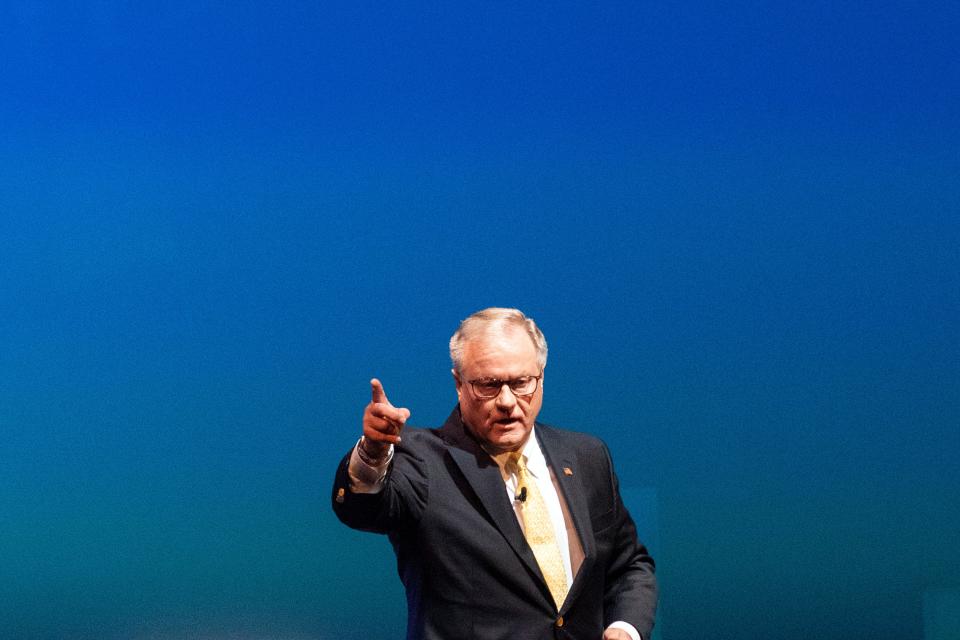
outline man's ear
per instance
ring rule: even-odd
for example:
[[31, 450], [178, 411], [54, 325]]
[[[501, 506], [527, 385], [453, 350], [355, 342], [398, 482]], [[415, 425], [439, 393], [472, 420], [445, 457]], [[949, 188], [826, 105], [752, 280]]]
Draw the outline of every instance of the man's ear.
[[458, 397], [458, 401], [460, 398], [463, 382], [455, 369], [451, 369], [451, 372], [455, 381], [455, 384]]

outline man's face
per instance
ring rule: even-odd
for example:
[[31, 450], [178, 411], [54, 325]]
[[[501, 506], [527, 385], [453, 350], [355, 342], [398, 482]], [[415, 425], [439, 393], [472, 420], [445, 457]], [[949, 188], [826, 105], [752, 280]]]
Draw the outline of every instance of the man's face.
[[462, 372], [454, 374], [461, 413], [464, 422], [474, 435], [493, 453], [517, 450], [526, 443], [542, 405], [542, 379], [531, 396], [516, 396], [507, 385], [502, 387], [498, 396], [488, 399], [478, 398], [468, 381], [484, 378], [492, 378], [505, 381], [527, 376], [540, 376], [536, 349], [532, 339], [520, 328], [509, 327], [479, 337], [466, 343], [463, 350]]

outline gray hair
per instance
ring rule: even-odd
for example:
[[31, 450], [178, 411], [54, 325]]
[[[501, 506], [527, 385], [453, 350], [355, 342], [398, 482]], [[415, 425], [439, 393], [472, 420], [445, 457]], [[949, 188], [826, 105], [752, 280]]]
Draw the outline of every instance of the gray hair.
[[524, 329], [532, 341], [537, 351], [538, 365], [542, 372], [546, 365], [548, 349], [545, 337], [532, 318], [528, 318], [519, 309], [491, 307], [474, 313], [461, 322], [457, 330], [451, 338], [449, 343], [450, 355], [454, 370], [459, 374], [462, 370], [464, 344], [483, 335], [487, 335], [498, 330], [502, 331], [507, 327], [516, 327]]

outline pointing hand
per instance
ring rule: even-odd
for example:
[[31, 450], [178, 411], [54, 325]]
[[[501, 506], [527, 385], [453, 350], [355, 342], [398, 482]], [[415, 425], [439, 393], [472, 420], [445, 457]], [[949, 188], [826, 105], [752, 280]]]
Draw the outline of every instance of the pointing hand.
[[394, 407], [388, 400], [381, 383], [377, 378], [370, 380], [371, 388], [371, 402], [366, 406], [363, 416], [364, 449], [372, 456], [379, 457], [385, 453], [389, 444], [396, 444], [400, 442], [400, 433], [411, 412], [407, 409]]

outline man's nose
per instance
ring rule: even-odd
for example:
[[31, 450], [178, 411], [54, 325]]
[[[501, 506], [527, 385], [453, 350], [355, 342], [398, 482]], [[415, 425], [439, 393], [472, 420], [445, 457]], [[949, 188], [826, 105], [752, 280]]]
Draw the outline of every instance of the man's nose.
[[501, 387], [499, 394], [496, 397], [496, 406], [499, 408], [511, 408], [517, 404], [517, 399], [507, 383], [504, 383]]

